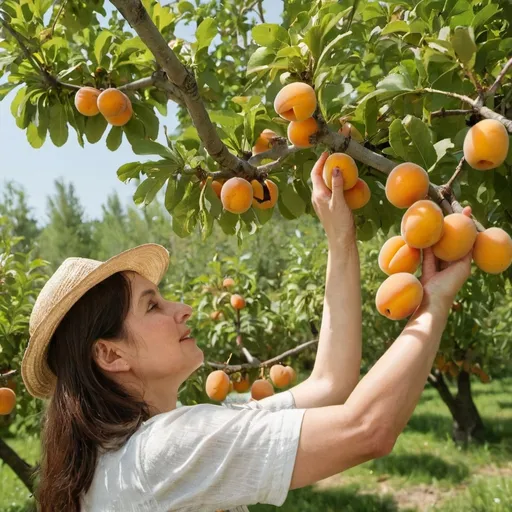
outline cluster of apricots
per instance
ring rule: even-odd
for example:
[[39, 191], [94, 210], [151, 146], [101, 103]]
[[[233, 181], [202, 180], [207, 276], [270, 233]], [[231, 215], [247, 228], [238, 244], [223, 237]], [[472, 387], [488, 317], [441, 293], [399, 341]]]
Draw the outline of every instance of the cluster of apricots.
[[75, 107], [82, 115], [90, 117], [98, 115], [100, 113], [104, 116], [108, 123], [114, 126], [122, 126], [128, 123], [133, 114], [132, 104], [128, 96], [118, 89], [110, 88], [101, 91], [92, 87], [81, 87], [75, 95]]
[[10, 381], [7, 383], [7, 387], [0, 387], [0, 415], [6, 415], [10, 414], [13, 410], [16, 404], [15, 383]]
[[[419, 280], [413, 275], [420, 265], [422, 249], [431, 248], [438, 259], [447, 262], [459, 260], [473, 250], [473, 262], [484, 272], [495, 274], [505, 271], [512, 262], [512, 238], [503, 230], [494, 226], [478, 234], [474, 221], [460, 213], [453, 213], [444, 217], [441, 208], [426, 197], [429, 189], [429, 178], [426, 171], [415, 163], [407, 162], [395, 167], [389, 175], [386, 184], [386, 197], [396, 208], [407, 208], [401, 223], [401, 236], [395, 236], [386, 241], [381, 249], [378, 259], [379, 268], [389, 276], [381, 285], [376, 296], [376, 307], [381, 314], [395, 321], [410, 316], [422, 302], [423, 288]], [[502, 164], [508, 152], [508, 135], [503, 125], [495, 120], [485, 120], [478, 123], [469, 130], [464, 141], [464, 156], [469, 165], [478, 170], [490, 170]]]
[[269, 373], [270, 379], [262, 378], [257, 379], [251, 384], [248, 374], [237, 373], [235, 378], [231, 380], [226, 372], [222, 370], [215, 370], [208, 375], [205, 386], [206, 392], [210, 399], [217, 401], [223, 401], [233, 390], [239, 393], [244, 393], [250, 390], [252, 400], [260, 400], [274, 394], [274, 386], [278, 388], [286, 388], [296, 381], [297, 376], [295, 370], [291, 367], [277, 364], [272, 366]]

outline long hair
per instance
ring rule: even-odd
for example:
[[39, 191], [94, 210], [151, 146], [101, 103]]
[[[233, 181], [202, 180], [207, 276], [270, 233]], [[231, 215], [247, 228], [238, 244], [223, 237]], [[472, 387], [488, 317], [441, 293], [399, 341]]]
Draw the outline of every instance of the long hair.
[[114, 340], [124, 338], [133, 343], [125, 324], [131, 300], [131, 286], [126, 274], [118, 273], [106, 279], [87, 292], [69, 311], [59, 325], [50, 342], [47, 358], [50, 368], [57, 376], [56, 390], [48, 403], [43, 419], [41, 438], [42, 454], [38, 474], [39, 479], [36, 496], [41, 512], [80, 512], [80, 497], [87, 492], [92, 482], [97, 462], [99, 448], [108, 451], [120, 448], [150, 415], [148, 405], [143, 401], [132, 396], [117, 383], [110, 379], [100, 370], [93, 357], [93, 344], [98, 338]]

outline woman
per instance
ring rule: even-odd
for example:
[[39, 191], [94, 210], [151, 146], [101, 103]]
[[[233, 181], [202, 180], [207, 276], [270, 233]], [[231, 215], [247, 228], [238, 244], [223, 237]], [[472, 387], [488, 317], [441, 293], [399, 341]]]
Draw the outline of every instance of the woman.
[[423, 265], [424, 300], [394, 344], [358, 384], [361, 355], [361, 323], [360, 272], [353, 217], [343, 198], [343, 181], [338, 172], [333, 178], [333, 193], [323, 183], [322, 170], [327, 154], [323, 153], [312, 170], [313, 204], [327, 234], [329, 250], [323, 318], [314, 369], [310, 377], [290, 390], [256, 402], [230, 408], [208, 404], [176, 408], [178, 387], [203, 364], [203, 356], [186, 324], [193, 311], [188, 305], [163, 300], [157, 288], [168, 267], [168, 252], [160, 245], [146, 244], [124, 252], [104, 262], [68, 257], [46, 284], [36, 302], [30, 320], [30, 340], [22, 364], [22, 377], [31, 395], [49, 399], [42, 432], [42, 456], [37, 496], [42, 511], [184, 511], [247, 510], [245, 506], [259, 502], [281, 506], [290, 489], [302, 487], [361, 463], [389, 453], [416, 406], [433, 362], [453, 299], [470, 273], [470, 255], [439, 272], [432, 251], [425, 251]]

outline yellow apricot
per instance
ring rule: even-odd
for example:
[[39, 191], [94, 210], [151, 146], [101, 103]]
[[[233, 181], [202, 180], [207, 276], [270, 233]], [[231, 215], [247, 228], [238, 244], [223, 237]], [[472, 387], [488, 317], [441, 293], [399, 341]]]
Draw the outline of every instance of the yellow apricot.
[[402, 219], [401, 226], [401, 234], [406, 243], [411, 247], [419, 249], [423, 249], [431, 246], [438, 242], [442, 235], [444, 226], [443, 218], [443, 214], [439, 206], [430, 200], [420, 200], [415, 203], [407, 210]]
[[271, 140], [275, 137], [279, 136], [273, 131], [269, 129], [264, 129], [256, 141], [255, 145], [252, 148], [252, 154], [255, 155], [267, 151], [272, 148], [272, 144]]
[[291, 374], [285, 369], [285, 367], [279, 364], [276, 364], [271, 367], [269, 374], [271, 379], [273, 383], [276, 387], [281, 388], [287, 387], [290, 383]]
[[233, 294], [230, 299], [230, 304], [231, 302], [232, 307], [239, 310], [244, 308], [246, 304], [245, 300], [241, 295], [237, 294]]
[[253, 198], [253, 189], [250, 183], [245, 179], [237, 177], [234, 177], [227, 180], [222, 187], [220, 196], [224, 209], [232, 213], [239, 214], [246, 212], [251, 206]]
[[429, 178], [427, 172], [420, 166], [410, 162], [406, 162], [395, 166], [387, 178], [385, 190], [388, 201], [395, 206], [399, 208], [407, 208], [413, 205], [417, 201], [423, 199], [428, 194], [429, 184]]
[[324, 164], [323, 171], [323, 177], [327, 187], [332, 190], [332, 173], [335, 168], [339, 168], [343, 179], [343, 188], [345, 191], [351, 189], [357, 184], [358, 176], [358, 168], [353, 158], [345, 153], [332, 153], [327, 159]]
[[278, 188], [276, 184], [272, 181], [270, 179], [266, 179], [264, 183], [268, 190], [268, 194], [269, 198], [265, 200], [265, 193], [263, 185], [258, 180], [252, 180], [251, 183], [253, 190], [253, 197], [252, 206], [262, 210], [272, 208], [276, 203], [278, 199]]
[[389, 275], [402, 272], [412, 273], [416, 272], [421, 260], [421, 250], [408, 246], [405, 241], [401, 236], [393, 236], [384, 243], [379, 254], [378, 263], [382, 271]]
[[317, 105], [316, 95], [314, 89], [308, 84], [301, 82], [296, 82], [287, 85], [281, 89], [274, 99], [274, 109], [281, 117], [290, 121], [303, 121], [311, 117], [315, 110]]
[[97, 101], [100, 91], [92, 87], [81, 87], [77, 92], [74, 99], [76, 110], [77, 108], [78, 112], [85, 116], [94, 116], [100, 113], [98, 108]]
[[377, 292], [376, 297], [376, 306], [379, 313], [393, 320], [400, 320], [409, 316], [415, 311], [422, 301], [423, 295], [423, 288], [419, 280], [413, 275], [409, 273], [397, 273], [391, 275], [382, 283]]
[[297, 378], [297, 375], [294, 369], [290, 366], [286, 366], [285, 369], [290, 375], [290, 382], [291, 384], [296, 382]]
[[248, 375], [243, 375], [245, 376], [241, 377], [239, 381], [233, 381], [233, 386], [235, 391], [239, 393], [243, 393], [248, 391], [250, 389], [251, 385], [250, 380]]
[[227, 277], [223, 280], [223, 282], [222, 286], [226, 288], [230, 288], [234, 286], [235, 286], [235, 282], [233, 278]]
[[436, 257], [444, 261], [451, 262], [462, 258], [469, 253], [474, 244], [477, 234], [476, 226], [470, 218], [460, 213], [454, 213], [446, 216], [444, 220], [443, 235], [437, 243], [432, 246], [433, 251]]
[[349, 189], [344, 191], [344, 197], [346, 202], [350, 209], [355, 210], [364, 207], [369, 201], [371, 197], [371, 192], [366, 182], [358, 177], [356, 185]]
[[108, 88], [99, 94], [97, 101], [97, 105], [99, 110], [105, 118], [114, 118], [120, 116], [128, 109], [131, 108], [131, 103], [129, 97], [120, 90], [113, 88]]
[[349, 122], [342, 122], [340, 121], [342, 125], [342, 127], [337, 131], [346, 137], [349, 137], [360, 143], [364, 142], [364, 138], [356, 127], [355, 127]]
[[217, 370], [210, 373], [207, 378], [205, 387], [207, 395], [213, 400], [220, 401], [225, 399], [229, 391], [230, 384], [230, 380], [228, 376], [223, 370]]
[[259, 400], [265, 398], [274, 394], [274, 390], [272, 384], [268, 380], [264, 379], [258, 379], [254, 381], [251, 387], [251, 397], [255, 400]]
[[309, 137], [315, 134], [318, 130], [318, 124], [314, 118], [311, 117], [303, 121], [293, 121], [289, 123], [287, 131], [288, 138], [293, 145], [300, 148], [304, 148], [311, 147], [312, 145], [309, 140]]
[[512, 261], [512, 239], [505, 231], [500, 228], [495, 227], [491, 227], [482, 232], [478, 233], [476, 239], [473, 249], [473, 260], [478, 267], [483, 271], [492, 274], [497, 274], [506, 270], [510, 265]]
[[509, 136], [507, 131], [503, 124], [496, 120], [492, 119], [484, 119], [472, 127], [466, 134], [463, 145], [463, 150], [465, 159], [472, 168], [479, 170], [488, 170], [493, 169], [501, 165], [504, 161], [507, 155], [509, 146]]
[[129, 122], [133, 114], [132, 106], [129, 102], [125, 111], [118, 115], [114, 116], [104, 116], [108, 123], [114, 126], [123, 126]]
[[2, 387], [4, 388], [0, 388], [0, 415], [7, 415], [11, 413], [15, 406], [16, 402], [16, 394], [11, 388], [7, 387]]

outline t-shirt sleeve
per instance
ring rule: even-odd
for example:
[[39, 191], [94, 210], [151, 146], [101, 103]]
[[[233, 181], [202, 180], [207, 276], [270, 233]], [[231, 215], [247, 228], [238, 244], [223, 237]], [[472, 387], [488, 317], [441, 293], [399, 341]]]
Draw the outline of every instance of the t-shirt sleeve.
[[263, 503], [279, 506], [283, 504], [288, 494], [298, 446], [302, 421], [305, 409], [285, 409], [274, 411], [256, 406], [249, 408], [236, 409], [208, 404], [186, 406], [157, 416], [142, 432], [140, 447], [141, 466], [144, 473], [148, 489], [164, 510], [194, 511], [203, 510], [228, 509], [236, 506]]

